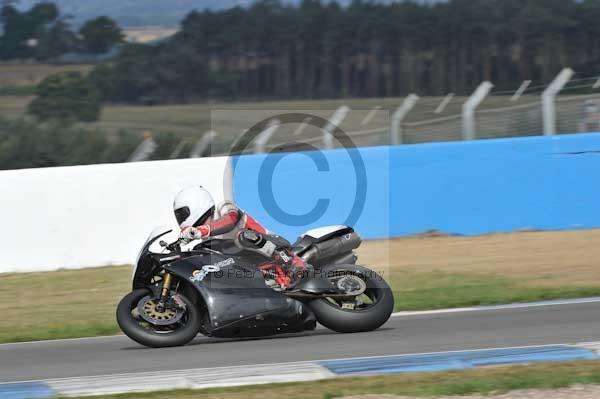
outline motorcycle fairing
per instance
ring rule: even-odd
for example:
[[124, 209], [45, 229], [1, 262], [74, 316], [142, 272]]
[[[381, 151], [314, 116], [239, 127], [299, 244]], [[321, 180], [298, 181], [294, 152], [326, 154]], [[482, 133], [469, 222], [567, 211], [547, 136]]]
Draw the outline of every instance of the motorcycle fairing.
[[354, 232], [353, 228], [346, 226], [341, 225], [337, 226], [331, 226], [310, 230], [300, 236], [292, 246], [297, 254], [300, 254], [312, 245], [324, 242], [334, 237], [337, 237]]
[[[164, 269], [190, 283], [203, 298], [207, 311], [206, 333], [215, 336], [256, 336], [314, 328], [314, 314], [300, 302], [267, 287], [261, 272], [253, 265], [238, 257], [214, 253], [212, 254], [201, 254], [176, 261], [164, 266]], [[201, 273], [203, 266], [212, 266], [220, 270], [207, 273], [201, 280], [193, 278]]]

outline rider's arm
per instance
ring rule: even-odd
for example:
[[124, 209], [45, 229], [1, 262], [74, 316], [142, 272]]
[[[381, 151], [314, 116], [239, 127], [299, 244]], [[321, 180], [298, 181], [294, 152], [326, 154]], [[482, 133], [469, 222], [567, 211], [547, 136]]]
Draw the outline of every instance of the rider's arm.
[[238, 209], [230, 210], [220, 218], [209, 223], [199, 227], [199, 229], [204, 228], [207, 234], [202, 237], [215, 236], [220, 235], [228, 232], [234, 229], [240, 220], [242, 216], [242, 212]]
[[182, 229], [181, 236], [186, 239], [191, 240], [199, 239], [224, 234], [234, 229], [242, 216], [242, 212], [236, 208], [229, 210], [220, 218], [209, 223], [195, 227], [187, 227]]

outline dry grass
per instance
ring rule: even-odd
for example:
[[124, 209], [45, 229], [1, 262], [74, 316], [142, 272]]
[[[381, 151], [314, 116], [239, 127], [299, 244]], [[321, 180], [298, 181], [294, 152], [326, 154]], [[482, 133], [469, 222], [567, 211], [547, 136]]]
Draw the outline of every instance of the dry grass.
[[580, 231], [532, 232], [522, 232], [472, 237], [442, 236], [430, 235], [396, 239], [388, 241], [366, 242], [359, 248], [360, 262], [395, 272], [403, 272], [418, 273], [423, 272], [495, 275], [526, 281], [533, 284], [551, 287], [579, 286], [577, 287], [598, 286], [600, 271], [600, 230]]
[[85, 73], [89, 72], [93, 67], [93, 65], [61, 65], [45, 64], [29, 63], [25, 64], [3, 63], [0, 66], [0, 87], [9, 86], [15, 87], [22, 86], [29, 86], [37, 84], [47, 76], [61, 72], [74, 71]]
[[33, 97], [27, 96], [0, 96], [0, 116], [5, 117], [17, 117], [22, 114]]

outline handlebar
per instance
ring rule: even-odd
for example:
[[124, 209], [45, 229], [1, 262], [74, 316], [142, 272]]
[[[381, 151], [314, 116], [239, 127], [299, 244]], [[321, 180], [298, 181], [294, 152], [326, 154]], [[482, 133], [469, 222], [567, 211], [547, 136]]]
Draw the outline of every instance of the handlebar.
[[[183, 253], [181, 246], [190, 243], [182, 238], [178, 238], [177, 240], [169, 244], [163, 241], [161, 242], [161, 246], [168, 250], [171, 253]], [[195, 246], [203, 246], [211, 240], [207, 240], [205, 241], [201, 241]], [[210, 251], [210, 248], [200, 248], [200, 250]], [[199, 252], [199, 249], [194, 248], [194, 250], [189, 252]]]
[[172, 243], [167, 245], [165, 248], [171, 252], [181, 252], [181, 244], [180, 246], [181, 239], [178, 239], [178, 240]]

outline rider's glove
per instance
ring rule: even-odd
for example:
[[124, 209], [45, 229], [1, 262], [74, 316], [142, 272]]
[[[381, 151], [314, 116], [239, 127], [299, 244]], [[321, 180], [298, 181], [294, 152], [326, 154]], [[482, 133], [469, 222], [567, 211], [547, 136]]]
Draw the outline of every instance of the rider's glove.
[[180, 238], [189, 241], [191, 241], [207, 237], [210, 235], [210, 226], [206, 225], [202, 225], [198, 227], [186, 227], [181, 231]]

